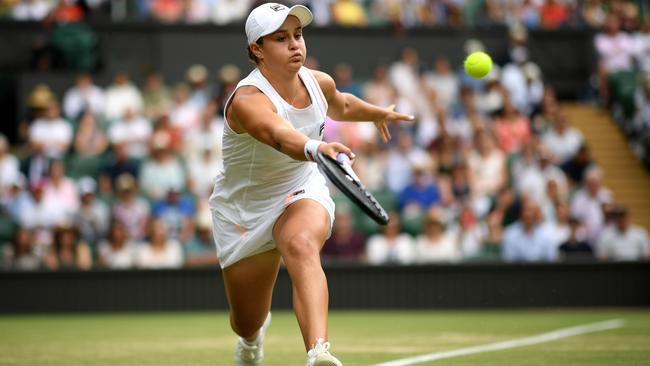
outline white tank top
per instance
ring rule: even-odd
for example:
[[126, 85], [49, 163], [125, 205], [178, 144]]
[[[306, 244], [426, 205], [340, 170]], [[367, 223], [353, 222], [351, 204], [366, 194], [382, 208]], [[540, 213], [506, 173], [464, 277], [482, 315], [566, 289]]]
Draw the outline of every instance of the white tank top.
[[[219, 214], [241, 225], [250, 224], [269, 210], [283, 204], [286, 198], [293, 193], [294, 189], [303, 185], [315, 174], [320, 174], [315, 163], [303, 161], [297, 161], [252, 137], [247, 133], [237, 133], [230, 128], [226, 119], [223, 136], [223, 167], [217, 176], [214, 190], [210, 200], [210, 207]], [[243, 86], [254, 86], [266, 95], [274, 105], [278, 114], [311, 139], [321, 140], [328, 106], [320, 87], [310, 70], [302, 66], [298, 73], [309, 94], [311, 102], [309, 106], [303, 109], [295, 108], [282, 98], [258, 69], [254, 69], [247, 77], [239, 82], [235, 90]], [[226, 103], [226, 111], [234, 92]]]

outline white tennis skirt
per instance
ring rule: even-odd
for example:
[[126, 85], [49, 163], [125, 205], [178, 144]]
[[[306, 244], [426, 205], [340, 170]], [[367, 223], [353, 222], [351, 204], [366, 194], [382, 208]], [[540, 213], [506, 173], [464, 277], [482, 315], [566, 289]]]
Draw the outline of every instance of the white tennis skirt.
[[[231, 203], [223, 202], [211, 207], [213, 226], [213, 234], [221, 267], [226, 268], [242, 259], [276, 248], [272, 233], [273, 227], [278, 218], [290, 204], [302, 199], [311, 199], [321, 204], [327, 211], [330, 218], [330, 235], [334, 219], [335, 204], [331, 198], [324, 176], [320, 174], [314, 174], [304, 185], [293, 190], [281, 201], [269, 201], [267, 209], [262, 212], [256, 212], [258, 219], [243, 226], [223, 214], [232, 209], [235, 205]], [[230, 207], [219, 207], [226, 204]]]

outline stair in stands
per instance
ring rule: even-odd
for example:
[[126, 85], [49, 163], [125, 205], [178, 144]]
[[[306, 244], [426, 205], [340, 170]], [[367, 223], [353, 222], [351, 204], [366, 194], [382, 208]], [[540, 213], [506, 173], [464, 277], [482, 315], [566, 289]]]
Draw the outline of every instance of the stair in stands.
[[643, 166], [641, 162], [632, 152], [629, 146], [629, 142], [610, 115], [608, 111], [599, 107], [572, 103], [563, 105], [563, 109], [572, 125], [580, 130], [591, 149], [593, 157], [602, 168], [604, 173], [604, 183], [614, 194], [617, 201], [628, 207], [632, 222], [642, 226], [650, 231], [650, 172]]

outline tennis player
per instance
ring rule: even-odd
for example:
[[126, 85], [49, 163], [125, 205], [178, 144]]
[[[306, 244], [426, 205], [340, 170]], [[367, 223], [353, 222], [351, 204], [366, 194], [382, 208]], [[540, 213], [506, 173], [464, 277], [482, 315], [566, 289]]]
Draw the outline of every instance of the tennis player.
[[267, 2], [255, 8], [249, 15], [245, 26], [249, 57], [257, 66], [245, 79], [241, 80], [226, 104], [223, 143], [224, 168], [218, 175], [210, 203], [213, 218], [214, 234], [230, 307], [231, 327], [239, 337], [235, 354], [235, 365], [261, 365], [264, 356], [262, 344], [270, 319], [271, 298], [281, 258], [286, 266], [292, 281], [294, 308], [307, 352], [307, 366], [342, 366], [341, 362], [329, 353], [327, 324], [328, 310], [328, 291], [326, 278], [320, 262], [319, 252], [330, 234], [334, 217], [334, 205], [323, 177], [314, 161], [319, 151], [334, 158], [340, 152], [355, 157], [349, 148], [339, 143], [324, 143], [322, 139], [325, 116], [344, 121], [373, 121], [386, 142], [390, 137], [386, 123], [392, 120], [412, 120], [412, 116], [396, 113], [392, 108], [378, 108], [349, 94], [338, 92], [330, 75], [303, 67], [306, 55], [303, 28], [312, 22], [312, 13], [301, 4], [291, 7]]

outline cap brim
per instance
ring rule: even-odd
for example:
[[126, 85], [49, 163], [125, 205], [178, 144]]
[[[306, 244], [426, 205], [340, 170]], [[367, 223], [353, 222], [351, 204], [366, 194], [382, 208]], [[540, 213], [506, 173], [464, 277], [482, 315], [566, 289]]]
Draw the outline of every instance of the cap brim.
[[299, 19], [300, 23], [303, 28], [309, 25], [313, 20], [313, 16], [310, 10], [306, 7], [302, 5], [296, 5], [291, 7], [288, 15], [294, 15]]
[[[295, 5], [289, 9], [289, 12], [287, 13], [287, 17], [291, 15], [295, 16], [299, 21], [302, 28], [307, 26], [313, 21], [313, 16], [310, 10], [306, 7], [302, 5]], [[273, 33], [279, 29], [286, 19], [286, 17], [281, 19], [276, 26], [273, 27], [273, 29], [268, 31], [261, 34], [258, 39]]]

